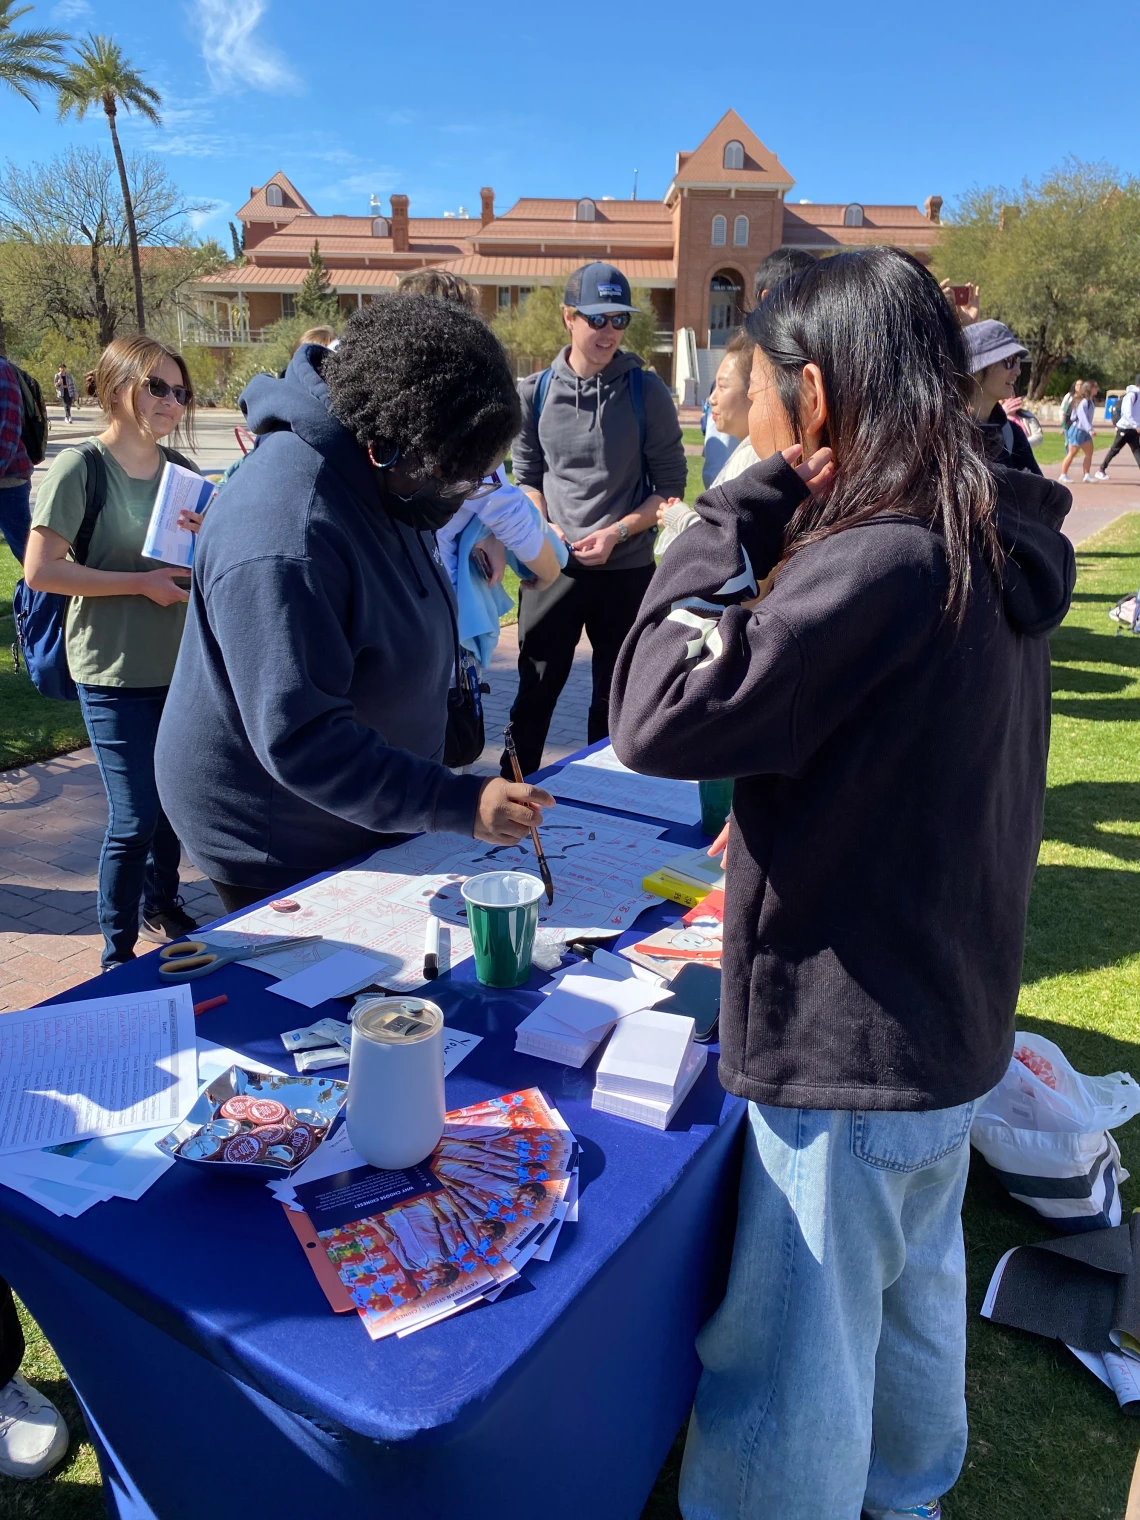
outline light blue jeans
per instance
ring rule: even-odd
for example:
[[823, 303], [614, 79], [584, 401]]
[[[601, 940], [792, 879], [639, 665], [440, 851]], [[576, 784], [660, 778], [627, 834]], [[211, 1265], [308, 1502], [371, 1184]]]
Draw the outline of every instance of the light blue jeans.
[[687, 1520], [859, 1520], [861, 1509], [905, 1508], [940, 1496], [954, 1484], [966, 1449], [965, 1368], [965, 1263], [960, 1214], [969, 1161], [968, 1135], [974, 1104], [923, 1113], [786, 1109], [750, 1104], [736, 1238], [726, 1298], [699, 1334], [697, 1346], [704, 1369], [689, 1430], [680, 1485], [680, 1508]]

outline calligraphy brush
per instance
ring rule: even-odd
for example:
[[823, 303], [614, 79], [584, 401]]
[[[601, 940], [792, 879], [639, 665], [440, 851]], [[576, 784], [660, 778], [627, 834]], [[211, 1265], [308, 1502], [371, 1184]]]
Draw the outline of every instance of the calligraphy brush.
[[[536, 856], [539, 872], [545, 888], [548, 904], [553, 906], [554, 898], [554, 886], [549, 866], [542, 848], [537, 829], [532, 827], [530, 832]], [[512, 724], [508, 723], [504, 731], [505, 748], [516, 780], [520, 784], [524, 782], [513, 738]]]

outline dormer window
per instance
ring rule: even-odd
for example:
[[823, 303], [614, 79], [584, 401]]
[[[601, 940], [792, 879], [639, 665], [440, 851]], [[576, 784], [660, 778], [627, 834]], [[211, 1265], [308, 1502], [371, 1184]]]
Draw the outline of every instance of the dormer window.
[[583, 198], [577, 203], [575, 220], [581, 222], [594, 222], [596, 218], [596, 206], [593, 200], [588, 198]]
[[723, 167], [727, 170], [742, 170], [744, 166], [744, 147], [740, 141], [732, 140], [725, 145], [723, 159]]
[[864, 225], [864, 214], [862, 205], [854, 203], [847, 206], [844, 213], [844, 226], [858, 228]]
[[742, 215], [735, 217], [733, 241], [734, 246], [747, 247], [749, 239], [749, 218]]
[[713, 246], [725, 246], [727, 239], [727, 222], [725, 216], [717, 215], [712, 219], [711, 236], [711, 242]]
[[266, 187], [265, 196], [267, 206], [272, 207], [283, 207], [283, 193], [281, 187], [275, 184], [271, 184]]
[[373, 237], [386, 238], [391, 235], [390, 223], [387, 217], [377, 216], [372, 219], [371, 229]]

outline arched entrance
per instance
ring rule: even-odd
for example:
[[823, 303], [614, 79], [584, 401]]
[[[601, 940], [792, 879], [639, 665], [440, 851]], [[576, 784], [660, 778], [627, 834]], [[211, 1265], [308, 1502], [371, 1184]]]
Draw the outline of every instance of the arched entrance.
[[742, 324], [744, 313], [743, 305], [744, 279], [738, 271], [726, 268], [717, 271], [711, 278], [709, 288], [709, 321], [708, 344], [709, 348], [720, 348], [725, 346], [733, 330]]

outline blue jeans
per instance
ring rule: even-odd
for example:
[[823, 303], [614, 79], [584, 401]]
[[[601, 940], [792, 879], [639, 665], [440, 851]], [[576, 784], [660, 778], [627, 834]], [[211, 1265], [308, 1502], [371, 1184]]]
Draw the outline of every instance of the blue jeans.
[[17, 485], [0, 487], [0, 531], [16, 559], [22, 564], [31, 527], [30, 492], [30, 480]]
[[858, 1520], [862, 1509], [905, 1508], [937, 1497], [954, 1485], [966, 1450], [965, 1365], [965, 1263], [960, 1214], [968, 1167], [972, 1104], [928, 1112], [797, 1110], [750, 1104], [737, 1231], [726, 1298], [697, 1338], [703, 1369], [689, 1431], [680, 1485], [680, 1508], [686, 1520]]
[[140, 898], [146, 914], [171, 910], [179, 893], [180, 844], [161, 807], [155, 778], [154, 755], [157, 732], [168, 688], [127, 688], [78, 685], [80, 706], [108, 799], [108, 826], [100, 854], [98, 916], [105, 943], [102, 961], [105, 967], [130, 959], [138, 936]]

